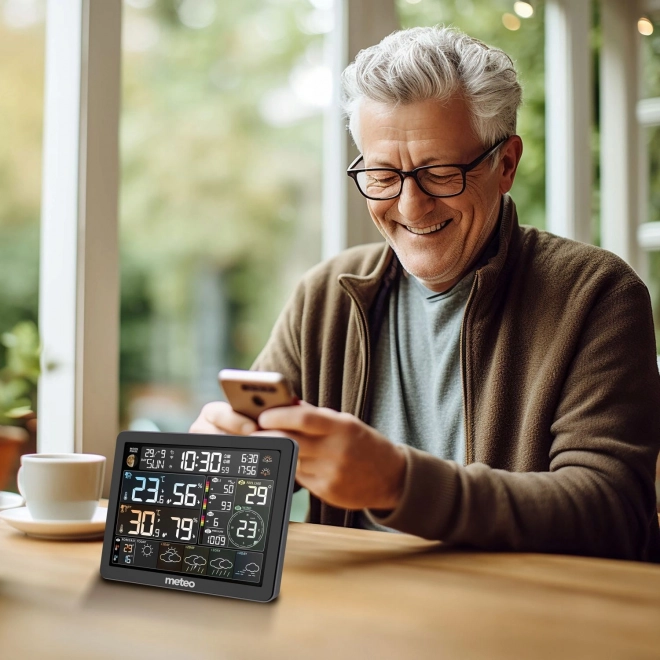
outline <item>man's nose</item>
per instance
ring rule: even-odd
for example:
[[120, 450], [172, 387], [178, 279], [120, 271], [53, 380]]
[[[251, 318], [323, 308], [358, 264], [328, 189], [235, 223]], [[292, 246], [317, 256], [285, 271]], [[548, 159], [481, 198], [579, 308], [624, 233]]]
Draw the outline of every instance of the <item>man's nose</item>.
[[435, 207], [435, 198], [431, 197], [422, 191], [413, 177], [406, 177], [404, 180], [402, 191], [398, 201], [398, 209], [401, 215], [406, 219], [413, 222], [424, 217], [430, 211]]

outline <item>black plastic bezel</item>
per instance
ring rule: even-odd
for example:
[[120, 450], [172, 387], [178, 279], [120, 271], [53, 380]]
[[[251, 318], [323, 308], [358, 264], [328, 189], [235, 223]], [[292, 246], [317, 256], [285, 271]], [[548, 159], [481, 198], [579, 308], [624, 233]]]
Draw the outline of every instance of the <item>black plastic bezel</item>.
[[[263, 602], [273, 600], [279, 594], [295, 475], [298, 452], [298, 445], [293, 439], [279, 437], [243, 436], [126, 431], [119, 434], [117, 438], [100, 571], [103, 578], [111, 580], [205, 594]], [[202, 576], [189, 576], [175, 573], [169, 574], [132, 567], [111, 566], [110, 559], [115, 536], [114, 527], [117, 511], [125, 445], [135, 443], [166, 445], [208, 447], [219, 447], [237, 449], [278, 450], [280, 455], [275, 491], [273, 496], [267, 543], [268, 552], [264, 556], [263, 577], [261, 585], [228, 582]], [[193, 588], [164, 584], [167, 576], [184, 578], [195, 583]]]

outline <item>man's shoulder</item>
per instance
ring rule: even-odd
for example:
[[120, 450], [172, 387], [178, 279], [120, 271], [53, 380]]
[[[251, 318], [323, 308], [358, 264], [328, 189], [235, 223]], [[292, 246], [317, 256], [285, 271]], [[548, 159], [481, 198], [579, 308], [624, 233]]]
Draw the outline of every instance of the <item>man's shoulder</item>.
[[550, 232], [525, 225], [521, 226], [521, 248], [520, 253], [523, 269], [528, 277], [536, 275], [542, 279], [563, 286], [570, 285], [606, 287], [615, 287], [643, 283], [632, 267], [616, 254], [605, 249], [556, 235]]

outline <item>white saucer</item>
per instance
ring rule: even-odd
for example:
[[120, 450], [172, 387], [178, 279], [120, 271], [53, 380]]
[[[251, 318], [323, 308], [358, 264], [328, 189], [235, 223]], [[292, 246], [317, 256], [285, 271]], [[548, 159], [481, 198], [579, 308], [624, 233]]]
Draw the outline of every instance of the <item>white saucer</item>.
[[23, 506], [24, 502], [23, 498], [18, 494], [10, 492], [4, 491], [0, 491], [0, 511], [4, 510]]
[[53, 540], [81, 540], [99, 538], [103, 536], [108, 508], [98, 507], [91, 521], [81, 521], [33, 520], [26, 506], [0, 512], [0, 519], [16, 529], [34, 538]]

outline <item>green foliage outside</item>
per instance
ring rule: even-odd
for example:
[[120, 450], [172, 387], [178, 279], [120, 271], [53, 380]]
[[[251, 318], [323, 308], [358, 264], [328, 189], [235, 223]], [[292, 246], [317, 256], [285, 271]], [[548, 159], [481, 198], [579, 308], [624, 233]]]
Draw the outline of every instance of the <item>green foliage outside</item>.
[[41, 348], [36, 325], [30, 321], [25, 321], [16, 325], [11, 331], [3, 333], [0, 337], [0, 343], [4, 348], [6, 366], [0, 370], [0, 425], [6, 424], [10, 425], [36, 410], [36, 404], [37, 384], [40, 371], [39, 363]]
[[[320, 259], [320, 211], [322, 115], [318, 113], [285, 126], [273, 126], [264, 119], [262, 107], [271, 91], [286, 86], [292, 69], [322, 49], [321, 36], [304, 34], [297, 25], [312, 8], [306, 0], [283, 0], [274, 4], [257, 0], [220, 4], [217, 18], [206, 28], [192, 31], [179, 20], [176, 1], [168, 0], [144, 10], [126, 8], [124, 23], [147, 21], [160, 34], [157, 43], [145, 52], [125, 52], [123, 60], [123, 99], [121, 137], [122, 360], [121, 369], [123, 383], [163, 379], [186, 387], [195, 376], [193, 345], [200, 272], [221, 279], [229, 317], [230, 331], [225, 353], [228, 366], [247, 367], [266, 340], [275, 318], [298, 276]], [[163, 354], [150, 347], [155, 325], [176, 337]]]

